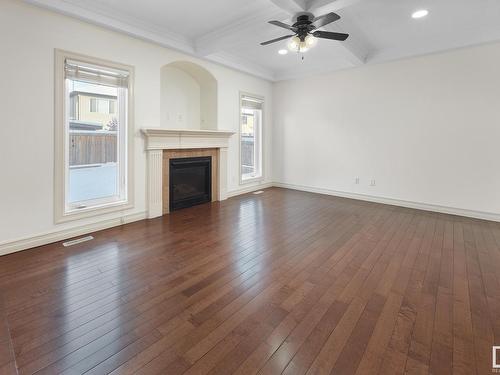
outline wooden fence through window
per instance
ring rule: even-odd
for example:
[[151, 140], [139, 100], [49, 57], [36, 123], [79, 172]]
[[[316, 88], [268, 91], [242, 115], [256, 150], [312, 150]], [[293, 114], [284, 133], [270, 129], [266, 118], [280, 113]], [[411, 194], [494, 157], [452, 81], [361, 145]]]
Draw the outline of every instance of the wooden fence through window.
[[69, 165], [71, 166], [109, 163], [117, 161], [117, 132], [103, 131], [70, 131], [69, 136]]

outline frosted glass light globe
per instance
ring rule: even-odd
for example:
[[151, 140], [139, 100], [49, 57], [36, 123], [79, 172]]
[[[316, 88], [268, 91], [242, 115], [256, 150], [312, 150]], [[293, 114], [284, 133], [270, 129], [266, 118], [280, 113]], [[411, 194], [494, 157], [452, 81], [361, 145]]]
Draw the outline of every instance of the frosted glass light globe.
[[311, 48], [315, 46], [317, 42], [317, 38], [316, 38], [312, 35], [307, 35], [302, 41], [300, 37], [294, 36], [289, 40], [288, 45], [288, 49], [294, 52], [305, 53]]
[[295, 52], [298, 50], [301, 42], [299, 37], [297, 36], [293, 36], [288, 43], [288, 49]]
[[312, 35], [307, 35], [305, 39], [306, 46], [309, 48], [314, 47], [317, 43], [317, 38]]

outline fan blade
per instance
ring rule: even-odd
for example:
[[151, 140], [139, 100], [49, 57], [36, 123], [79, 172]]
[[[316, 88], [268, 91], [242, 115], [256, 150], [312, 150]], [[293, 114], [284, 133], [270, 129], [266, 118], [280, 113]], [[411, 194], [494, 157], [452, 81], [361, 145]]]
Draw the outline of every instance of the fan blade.
[[298, 29], [296, 28], [279, 21], [273, 20], [274, 21], [269, 21], [270, 24], [283, 28], [293, 31], [295, 31]]
[[338, 14], [331, 12], [317, 17], [313, 20], [313, 24], [316, 28], [320, 28], [326, 25], [336, 21], [340, 19], [341, 18]]
[[345, 41], [349, 36], [349, 34], [340, 33], [323, 31], [316, 31], [312, 33], [313, 37], [328, 39], [341, 41]]
[[264, 46], [265, 45], [271, 44], [294, 36], [295, 35], [289, 35], [281, 37], [275, 39], [260, 43], [260, 44]]

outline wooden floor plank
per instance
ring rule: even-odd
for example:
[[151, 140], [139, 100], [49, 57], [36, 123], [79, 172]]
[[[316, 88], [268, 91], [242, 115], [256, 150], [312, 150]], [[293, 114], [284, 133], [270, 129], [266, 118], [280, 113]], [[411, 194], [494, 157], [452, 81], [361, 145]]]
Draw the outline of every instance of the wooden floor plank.
[[444, 238], [444, 222], [439, 219], [436, 224], [430, 250], [429, 262], [428, 262], [419, 300], [417, 307], [415, 324], [412, 333], [412, 337], [409, 349], [405, 372], [410, 374], [429, 373], [429, 367], [434, 329], [435, 311], [441, 265], [442, 250]]
[[454, 251], [453, 308], [453, 374], [477, 374], [476, 369], [474, 343], [472, 321], [470, 296], [469, 291], [469, 275], [467, 269], [466, 254], [465, 247], [463, 226], [461, 222], [457, 221], [454, 224]]
[[483, 250], [477, 248], [482, 246], [481, 238], [474, 237], [473, 226], [468, 223], [464, 223], [464, 236], [466, 252], [466, 258], [469, 282], [470, 302], [475, 354], [475, 365], [477, 374], [482, 374], [491, 371], [491, 355], [487, 352], [495, 345], [494, 338], [494, 333], [489, 312], [490, 308], [488, 304], [484, 283], [484, 278], [480, 267], [478, 254]]
[[14, 354], [7, 316], [4, 302], [4, 298], [1, 292], [0, 294], [0, 375], [13, 375], [17, 374], [17, 367], [15, 361], [15, 354]]
[[429, 368], [430, 373], [446, 374], [453, 375], [453, 281], [453, 223], [448, 220], [444, 225], [443, 242], [441, 264], [436, 300], [436, 304], [434, 320], [434, 329]]

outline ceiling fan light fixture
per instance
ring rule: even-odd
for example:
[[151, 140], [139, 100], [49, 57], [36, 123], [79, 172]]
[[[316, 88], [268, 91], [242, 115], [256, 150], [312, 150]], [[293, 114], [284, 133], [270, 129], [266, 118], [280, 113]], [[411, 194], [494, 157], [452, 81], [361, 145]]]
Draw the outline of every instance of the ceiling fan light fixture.
[[426, 9], [420, 9], [422, 10], [418, 10], [412, 13], [412, 18], [415, 19], [419, 19], [425, 17], [429, 14], [429, 11]]
[[275, 43], [288, 39], [287, 46], [289, 51], [300, 53], [304, 53], [317, 44], [317, 38], [339, 41], [345, 41], [349, 36], [350, 34], [335, 32], [316, 30], [342, 18], [337, 14], [332, 12], [316, 17], [313, 14], [301, 12], [295, 17], [296, 21], [293, 25], [289, 25], [277, 20], [269, 21], [270, 24], [286, 29], [293, 32], [293, 34], [276, 38], [260, 43], [262, 46], [266, 46]]
[[[310, 39], [308, 40], [309, 36], [302, 40], [298, 36], [294, 36], [289, 40], [288, 45], [288, 49], [293, 52], [304, 53], [306, 52], [313, 46], [315, 41]], [[311, 37], [315, 39], [315, 38], [311, 36]]]

